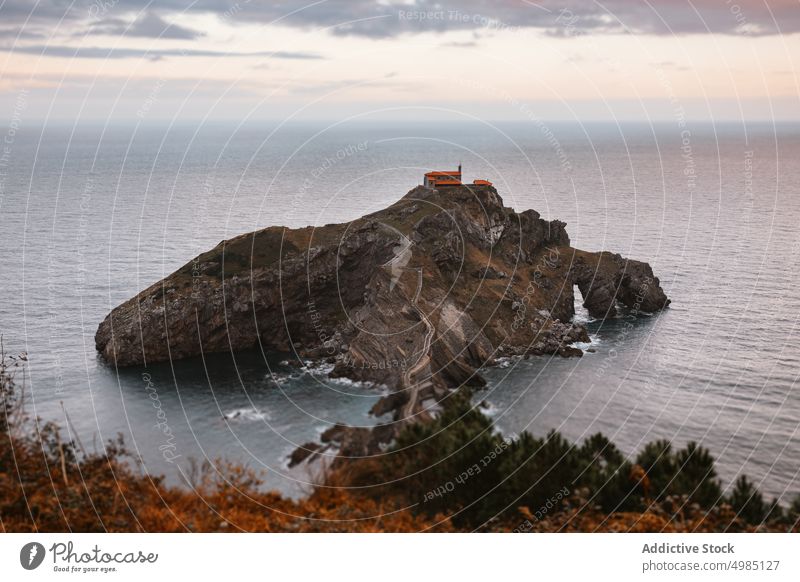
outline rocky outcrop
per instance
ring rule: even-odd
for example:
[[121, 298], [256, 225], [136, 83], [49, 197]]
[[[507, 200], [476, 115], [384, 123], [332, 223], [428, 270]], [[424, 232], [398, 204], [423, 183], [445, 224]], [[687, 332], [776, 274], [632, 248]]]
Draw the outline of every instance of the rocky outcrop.
[[[453, 387], [482, 384], [478, 369], [500, 355], [550, 354], [581, 355], [572, 343], [589, 340], [584, 328], [571, 322], [574, 312], [574, 286], [579, 288], [589, 313], [598, 318], [614, 315], [618, 302], [639, 313], [663, 309], [669, 303], [649, 265], [606, 252], [592, 253], [572, 248], [563, 222], [543, 220], [533, 209], [518, 213], [504, 205], [494, 187], [467, 186], [438, 191], [419, 186], [388, 208], [350, 223], [295, 229], [271, 227], [225, 241], [112, 311], [100, 325], [95, 338], [98, 351], [107, 362], [127, 366], [247, 348], [294, 353], [297, 357], [325, 359], [335, 364], [333, 375], [388, 385], [393, 392], [375, 406], [375, 414], [391, 412], [403, 423], [425, 418]], [[340, 430], [352, 451], [371, 451], [377, 445], [361, 431]], [[295, 460], [320, 452], [314, 446]]]
[[669, 304], [669, 300], [661, 289], [659, 279], [655, 277], [649, 264], [624, 258], [617, 254], [602, 252], [588, 257], [584, 254], [576, 255], [575, 261], [570, 270], [572, 279], [579, 288], [584, 298], [584, 305], [592, 317], [601, 318], [615, 315], [617, 302], [621, 303], [636, 312], [654, 312]]

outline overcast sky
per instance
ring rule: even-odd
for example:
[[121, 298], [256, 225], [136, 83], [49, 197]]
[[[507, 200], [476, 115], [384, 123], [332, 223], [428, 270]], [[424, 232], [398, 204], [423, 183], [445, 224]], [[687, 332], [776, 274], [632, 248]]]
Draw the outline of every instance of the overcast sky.
[[560, 2], [515, 0], [441, 2], [380, 0], [374, 1], [323, 0], [319, 1], [195, 0], [0, 0], [0, 106], [7, 120], [20, 112], [32, 119], [107, 119], [141, 121], [216, 119], [339, 119], [350, 117], [401, 119], [443, 119], [475, 116], [485, 119], [670, 120], [681, 114], [693, 119], [800, 119], [800, 0], [619, 0]]

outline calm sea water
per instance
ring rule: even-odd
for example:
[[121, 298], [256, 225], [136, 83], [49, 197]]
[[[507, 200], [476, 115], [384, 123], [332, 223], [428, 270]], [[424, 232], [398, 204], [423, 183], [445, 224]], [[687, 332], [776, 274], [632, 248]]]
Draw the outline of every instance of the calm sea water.
[[[405, 125], [269, 126], [55, 126], [44, 129], [22, 123], [0, 168], [0, 270], [0, 326], [7, 352], [27, 351], [31, 362], [25, 378], [30, 413], [73, 427], [88, 450], [121, 433], [146, 470], [177, 482], [192, 460], [224, 458], [264, 471], [267, 485], [296, 496], [309, 488], [308, 470], [286, 468], [286, 454], [336, 422], [370, 426], [377, 421], [366, 412], [382, 393], [373, 387], [326, 379], [324, 370], [300, 370], [250, 354], [119, 371], [100, 362], [92, 339], [98, 324], [110, 309], [225, 238], [272, 224], [295, 226], [346, 221], [386, 206], [418, 183], [424, 170], [463, 164], [466, 177], [492, 179], [509, 207], [538, 209], [544, 217], [564, 219], [575, 246], [590, 250], [608, 249], [651, 263], [673, 301], [671, 309], [652, 317], [589, 323], [595, 352], [578, 359], [542, 358], [508, 362], [485, 373], [491, 383], [483, 394], [500, 429], [541, 434], [554, 427], [575, 440], [602, 430], [628, 454], [655, 438], [668, 438], [680, 446], [694, 439], [711, 448], [726, 484], [744, 471], [768, 494], [786, 499], [800, 492], [800, 395], [794, 390], [800, 371], [798, 260], [800, 256], [800, 131], [798, 127], [690, 125], [684, 134], [675, 126], [442, 124], [438, 127]], [[173, 434], [172, 463], [165, 458], [165, 422]]]

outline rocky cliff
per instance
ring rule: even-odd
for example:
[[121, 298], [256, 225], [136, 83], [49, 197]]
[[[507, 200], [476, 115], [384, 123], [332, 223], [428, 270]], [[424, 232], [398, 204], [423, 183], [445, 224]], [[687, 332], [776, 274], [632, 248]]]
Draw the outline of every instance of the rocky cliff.
[[648, 264], [605, 252], [593, 253], [572, 248], [563, 222], [543, 220], [533, 209], [518, 213], [506, 206], [491, 186], [466, 186], [438, 191], [420, 186], [386, 209], [348, 223], [296, 229], [271, 227], [225, 241], [113, 310], [99, 326], [95, 345], [106, 361], [127, 366], [210, 353], [254, 348], [295, 353], [299, 358], [320, 358], [335, 364], [334, 375], [386, 384], [394, 392], [377, 404], [375, 413], [393, 412], [399, 424], [426, 417], [451, 388], [482, 382], [476, 370], [501, 355], [542, 354], [581, 355], [571, 343], [588, 340], [585, 328], [571, 323], [576, 285], [590, 314], [601, 319], [615, 313], [619, 302], [636, 311], [652, 312], [670, 303]]

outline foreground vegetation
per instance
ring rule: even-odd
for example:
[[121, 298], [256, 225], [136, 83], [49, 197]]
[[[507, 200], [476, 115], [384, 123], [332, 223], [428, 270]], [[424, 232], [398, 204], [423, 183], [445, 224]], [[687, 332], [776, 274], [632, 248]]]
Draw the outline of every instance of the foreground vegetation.
[[0, 530], [5, 531], [265, 531], [269, 532], [526, 531], [798, 531], [800, 496], [787, 510], [765, 500], [748, 479], [742, 476], [728, 495], [724, 495], [709, 452], [693, 443], [677, 451], [665, 440], [648, 444], [631, 463], [604, 435], [596, 434], [577, 446], [555, 432], [538, 439], [526, 433], [509, 440], [493, 431], [490, 420], [471, 406], [467, 392], [452, 399], [443, 414], [430, 424], [408, 426], [385, 455], [357, 460], [339, 460], [325, 471], [322, 481], [307, 498], [296, 502], [262, 489], [260, 480], [248, 469], [223, 463], [205, 464], [194, 473], [191, 488], [168, 487], [161, 480], [142, 473], [121, 442], [108, 443], [102, 453], [86, 453], [53, 424], [42, 425], [24, 417], [22, 396], [15, 383], [15, 372], [24, 365], [24, 358], [1, 358], [0, 365]]
[[492, 430], [491, 421], [473, 406], [467, 393], [454, 398], [441, 416], [432, 423], [408, 427], [388, 455], [351, 464], [348, 484], [367, 486], [378, 474], [386, 485], [366, 488], [367, 498], [393, 499], [398, 506], [416, 505], [416, 512], [434, 520], [443, 513], [458, 530], [543, 531], [592, 531], [596, 530], [667, 531], [788, 531], [799, 528], [800, 495], [787, 510], [774, 501], [768, 504], [749, 479], [741, 475], [728, 495], [724, 495], [714, 468], [714, 461], [708, 451], [694, 443], [676, 451], [668, 441], [655, 441], [645, 446], [632, 463], [602, 434], [594, 434], [578, 446], [554, 431], [540, 439], [523, 432], [518, 438], [506, 439]]

